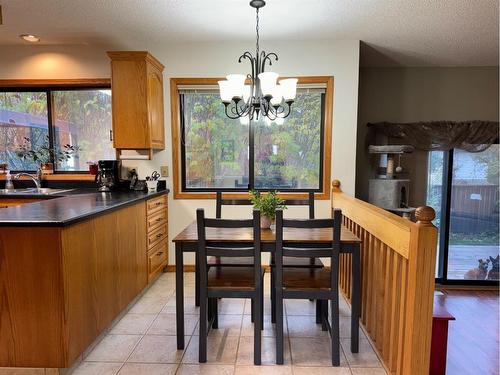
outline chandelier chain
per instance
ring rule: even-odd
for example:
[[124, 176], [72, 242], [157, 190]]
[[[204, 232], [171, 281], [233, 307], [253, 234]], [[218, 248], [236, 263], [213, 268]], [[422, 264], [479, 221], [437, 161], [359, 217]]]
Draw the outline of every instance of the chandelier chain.
[[257, 8], [256, 11], [256, 57], [258, 57], [259, 53], [259, 8]]

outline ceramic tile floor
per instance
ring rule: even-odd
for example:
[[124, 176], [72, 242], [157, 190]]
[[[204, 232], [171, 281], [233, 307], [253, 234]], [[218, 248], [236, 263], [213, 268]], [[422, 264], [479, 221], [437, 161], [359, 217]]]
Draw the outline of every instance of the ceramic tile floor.
[[[350, 341], [350, 311], [345, 301], [341, 299], [340, 323], [341, 327], [341, 367], [335, 368], [330, 365], [330, 346], [328, 334], [315, 324], [315, 308], [313, 302], [298, 300], [285, 301], [285, 365], [275, 366], [275, 349], [274, 328], [270, 321], [270, 303], [267, 295], [265, 299], [265, 327], [262, 340], [262, 366], [253, 366], [253, 326], [250, 320], [250, 301], [242, 299], [222, 299], [219, 306], [219, 329], [211, 331], [208, 340], [208, 364], [198, 364], [198, 309], [194, 307], [194, 273], [185, 273], [185, 320], [186, 348], [183, 352], [176, 349], [175, 325], [175, 286], [174, 273], [164, 273], [151, 287], [111, 329], [107, 335], [88, 354], [72, 374], [79, 375], [167, 375], [171, 374], [242, 375], [249, 374], [304, 375], [308, 374], [329, 375], [382, 375], [386, 374], [364, 334], [360, 332], [360, 353], [352, 354], [349, 349]], [[269, 291], [269, 279], [266, 274], [265, 288]]]

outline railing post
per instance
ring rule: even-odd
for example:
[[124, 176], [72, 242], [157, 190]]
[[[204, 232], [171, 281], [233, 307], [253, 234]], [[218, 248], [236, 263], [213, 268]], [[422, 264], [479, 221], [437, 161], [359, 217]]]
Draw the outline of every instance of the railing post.
[[405, 337], [404, 344], [403, 369], [402, 374], [409, 375], [429, 375], [431, 341], [433, 304], [435, 281], [435, 271], [437, 236], [437, 229], [431, 222], [435, 217], [435, 212], [430, 206], [418, 207], [415, 213], [417, 221], [410, 229], [410, 245], [408, 261], [408, 276], [406, 306], [405, 327], [404, 333]]
[[339, 180], [333, 180], [332, 183], [332, 191], [335, 192], [341, 192], [341, 187], [340, 189], [341, 184]]

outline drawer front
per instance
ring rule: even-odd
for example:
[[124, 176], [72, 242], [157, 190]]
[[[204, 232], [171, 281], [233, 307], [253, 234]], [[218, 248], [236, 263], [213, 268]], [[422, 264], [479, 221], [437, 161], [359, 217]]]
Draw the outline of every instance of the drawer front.
[[167, 222], [167, 212], [166, 210], [162, 210], [158, 212], [147, 216], [147, 225], [148, 233], [151, 232]]
[[148, 215], [154, 212], [157, 212], [163, 209], [167, 209], [168, 200], [167, 202], [167, 197], [165, 194], [155, 198], [147, 200], [147, 213]]
[[148, 248], [150, 249], [156, 245], [163, 240], [166, 240], [168, 236], [166, 224], [162, 224], [159, 228], [154, 230], [149, 234], [148, 235]]
[[168, 258], [167, 241], [163, 241], [157, 245], [149, 252], [148, 257], [148, 268], [149, 280], [164, 266], [167, 264]]

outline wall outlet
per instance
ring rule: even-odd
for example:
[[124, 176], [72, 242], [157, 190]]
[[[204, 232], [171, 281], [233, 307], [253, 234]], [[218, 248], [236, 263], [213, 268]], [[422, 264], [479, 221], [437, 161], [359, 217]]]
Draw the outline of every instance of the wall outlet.
[[169, 177], [169, 173], [168, 166], [161, 166], [160, 169], [160, 173], [161, 177]]

